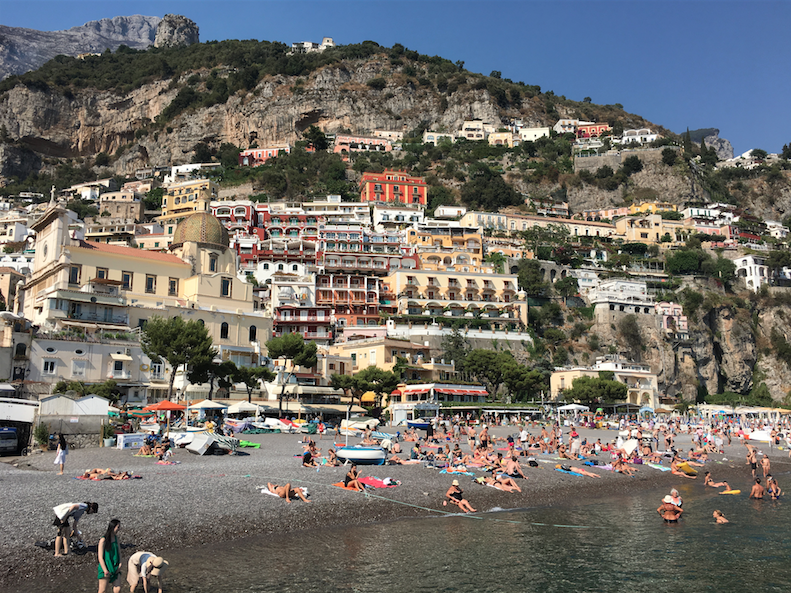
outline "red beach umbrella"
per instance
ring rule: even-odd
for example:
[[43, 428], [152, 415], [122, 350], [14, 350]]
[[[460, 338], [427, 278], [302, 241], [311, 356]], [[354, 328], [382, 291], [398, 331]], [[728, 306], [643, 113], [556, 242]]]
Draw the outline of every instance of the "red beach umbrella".
[[[185, 411], [186, 406], [166, 400], [164, 400], [147, 406], [142, 410], [149, 411]], [[170, 417], [170, 413], [167, 416], [167, 434], [169, 437]]]

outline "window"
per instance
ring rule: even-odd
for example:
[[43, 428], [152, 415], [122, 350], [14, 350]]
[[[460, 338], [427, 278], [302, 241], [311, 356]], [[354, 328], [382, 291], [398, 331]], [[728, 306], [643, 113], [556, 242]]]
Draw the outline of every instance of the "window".
[[118, 373], [123, 372], [124, 368], [123, 369], [124, 361], [114, 361], [113, 365], [113, 369], [115, 373]]
[[70, 270], [69, 281], [70, 284], [79, 284], [80, 282], [81, 270], [81, 266], [71, 266]]
[[87, 361], [83, 360], [72, 360], [72, 377], [85, 377], [86, 371]]
[[161, 363], [151, 363], [150, 367], [151, 379], [163, 379], [164, 377], [163, 370], [164, 372], [164, 365]]
[[257, 335], [257, 328], [255, 325], [251, 325], [249, 329], [249, 341], [252, 342], [256, 341]]
[[173, 228], [174, 227], [170, 226], [168, 228], [168, 234], [172, 234], [173, 232]]
[[176, 296], [178, 293], [178, 279], [174, 278], [169, 278], [168, 289], [168, 296]]
[[297, 264], [293, 264], [292, 267], [292, 271], [298, 271], [298, 266]]
[[284, 265], [282, 264], [278, 264], [278, 271], [283, 271], [284, 269]]
[[131, 290], [132, 285], [133, 273], [124, 271], [126, 272], [122, 272], [122, 290]]
[[96, 278], [101, 279], [107, 279], [108, 277], [108, 269], [106, 268], [96, 268]]
[[145, 292], [152, 294], [156, 292], [156, 276], [152, 275], [146, 275]]
[[229, 331], [229, 326], [227, 322], [223, 322], [221, 325], [220, 338], [223, 339], [228, 339]]
[[209, 261], [209, 271], [212, 272], [216, 272], [218, 267], [218, 259], [216, 255], [211, 255]]
[[44, 360], [43, 367], [43, 374], [48, 375], [54, 375], [56, 371], [56, 367], [57, 361], [52, 359]]
[[221, 297], [231, 297], [231, 279], [227, 278], [221, 278]]
[[269, 265], [268, 263], [264, 263], [263, 265], [263, 269], [265, 270], [269, 270]]

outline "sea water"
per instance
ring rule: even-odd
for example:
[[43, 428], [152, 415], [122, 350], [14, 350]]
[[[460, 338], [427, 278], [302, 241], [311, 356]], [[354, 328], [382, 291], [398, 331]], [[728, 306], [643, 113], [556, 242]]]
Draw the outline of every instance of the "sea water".
[[[725, 497], [696, 483], [683, 487], [685, 517], [677, 524], [665, 524], [656, 511], [665, 492], [643, 492], [569, 506], [488, 512], [473, 516], [445, 516], [253, 538], [163, 553], [170, 562], [165, 591], [202, 593], [259, 592], [403, 592], [420, 591], [489, 592], [510, 591], [585, 592], [740, 591], [791, 591], [791, 505], [786, 501], [750, 501], [746, 494]], [[95, 569], [52, 588], [65, 591], [96, 591]], [[711, 517], [714, 509], [722, 510], [731, 523], [718, 526]], [[474, 504], [474, 488], [467, 491]]]

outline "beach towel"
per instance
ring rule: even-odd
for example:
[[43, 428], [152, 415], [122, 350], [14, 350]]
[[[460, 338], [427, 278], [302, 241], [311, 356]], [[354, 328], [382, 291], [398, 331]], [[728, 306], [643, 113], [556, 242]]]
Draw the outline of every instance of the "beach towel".
[[442, 474], [458, 474], [470, 476], [476, 475], [472, 472], [459, 470], [455, 470], [451, 468], [452, 469], [444, 469], [439, 472]]
[[364, 477], [359, 479], [360, 483], [376, 488], [393, 488], [397, 486], [397, 484], [391, 482], [387, 483], [383, 480], [377, 478], [371, 477]]
[[180, 463], [180, 461], [170, 461], [160, 460], [156, 462], [156, 463], [160, 465], [175, 465]]
[[663, 466], [659, 464], [649, 462], [645, 464], [648, 465], [648, 466], [662, 471], [665, 472], [670, 471], [670, 468], [668, 467]]
[[116, 478], [103, 477], [97, 477], [91, 478], [83, 476], [78, 476], [73, 479], [92, 481], [118, 481], [132, 479], [142, 479], [142, 476], [136, 475], [129, 476], [125, 476], [119, 480], [114, 479]]
[[337, 482], [339, 483], [334, 483], [331, 485], [345, 490], [346, 490], [354, 492], [358, 492], [358, 490], [352, 487], [349, 487], [345, 486], [343, 482]]
[[572, 475], [580, 477], [585, 477], [584, 475], [580, 474], [578, 474], [569, 470], [565, 470], [560, 468], [555, 468], [555, 472], [556, 471], [570, 475]]
[[135, 455], [133, 456], [147, 458], [152, 458], [156, 456], [152, 454], [150, 455], [133, 454]]
[[240, 440], [239, 446], [241, 447], [254, 448], [259, 449], [261, 445], [259, 443], [255, 443], [248, 441], [244, 440]]

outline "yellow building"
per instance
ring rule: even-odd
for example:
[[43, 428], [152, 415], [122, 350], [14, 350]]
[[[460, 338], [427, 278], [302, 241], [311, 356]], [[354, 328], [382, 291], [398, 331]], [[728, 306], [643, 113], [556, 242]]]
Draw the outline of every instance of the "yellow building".
[[487, 138], [489, 144], [493, 146], [507, 146], [511, 149], [514, 145], [514, 134], [510, 132], [497, 132], [493, 133], [490, 133]]
[[[208, 213], [194, 213], [176, 227], [169, 253], [153, 252], [127, 247], [72, 239], [68, 229], [72, 218], [68, 210], [50, 208], [33, 226], [37, 234], [35, 271], [23, 288], [22, 310], [26, 318], [40, 328], [42, 339], [66, 340], [53, 349], [53, 354], [35, 374], [41, 380], [82, 380], [89, 382], [113, 378], [145, 391], [158, 381], [164, 384], [167, 369], [153, 365], [140, 349], [138, 329], [152, 316], [169, 317], [177, 316], [198, 321], [205, 325], [221, 358], [243, 365], [257, 364], [261, 341], [269, 338], [272, 322], [254, 308], [253, 286], [237, 279], [235, 253], [229, 249], [229, 234], [219, 221]], [[87, 364], [75, 363], [90, 352], [95, 355]], [[115, 342], [122, 335], [122, 348]]]
[[123, 190], [116, 192], [108, 192], [99, 196], [98, 205], [98, 209], [101, 215], [119, 219], [128, 219], [139, 222], [142, 221], [143, 207], [143, 203], [138, 194], [130, 190]]
[[683, 241], [689, 230], [681, 220], [675, 220], [663, 219], [660, 214], [650, 214], [648, 215], [623, 217], [616, 220], [615, 225], [618, 234], [626, 243], [639, 242], [650, 244], [673, 243]]
[[162, 204], [162, 214], [156, 220], [164, 226], [166, 236], [172, 234], [176, 224], [191, 214], [197, 212], [210, 212], [210, 202], [218, 198], [218, 188], [216, 183], [207, 179], [198, 179], [169, 184], [166, 188]]
[[481, 319], [490, 321], [495, 326], [515, 322], [527, 325], [527, 303], [525, 294], [518, 291], [517, 277], [513, 275], [420, 269], [416, 270], [398, 270], [391, 273], [385, 280], [396, 297], [398, 314], [404, 316], [421, 315], [456, 319]]
[[329, 346], [329, 355], [351, 359], [353, 365], [351, 370], [353, 374], [372, 366], [388, 371], [392, 371], [398, 357], [404, 358], [411, 362], [423, 361], [428, 358], [429, 348], [421, 344], [399, 339], [382, 336], [349, 340]]
[[571, 237], [583, 236], [600, 237], [609, 237], [616, 234], [616, 229], [614, 225], [606, 223], [586, 221], [546, 216], [519, 215], [500, 213], [471, 211], [463, 215], [459, 221], [460, 226], [473, 227], [479, 227], [508, 234], [513, 234], [528, 230], [534, 226], [545, 227], [553, 225], [567, 229]]
[[428, 226], [422, 225], [417, 228], [413, 228], [406, 231], [406, 240], [408, 244], [417, 246], [416, 254], [420, 257], [422, 267], [435, 270], [444, 270], [449, 266], [481, 266], [484, 257], [483, 244], [483, 237], [477, 228], [466, 228], [462, 226]]
[[660, 212], [678, 211], [677, 205], [666, 202], [644, 202], [638, 205], [634, 204], [629, 206], [629, 213], [632, 214], [644, 214], [642, 213], [652, 214]]

